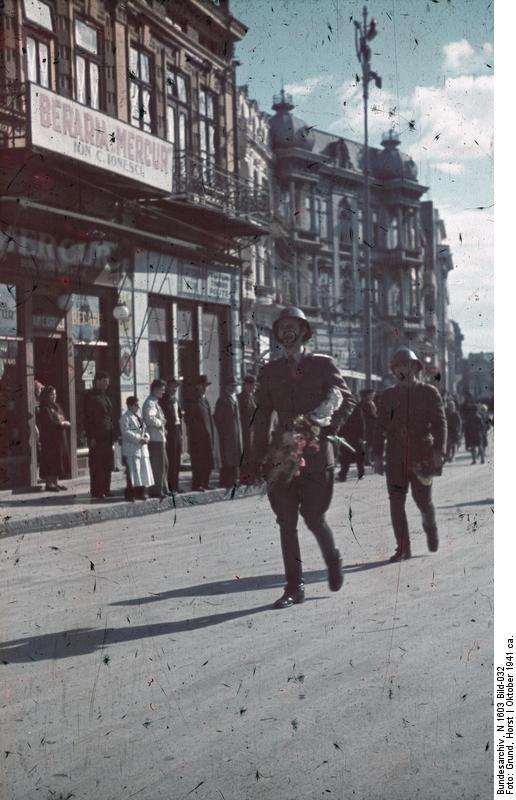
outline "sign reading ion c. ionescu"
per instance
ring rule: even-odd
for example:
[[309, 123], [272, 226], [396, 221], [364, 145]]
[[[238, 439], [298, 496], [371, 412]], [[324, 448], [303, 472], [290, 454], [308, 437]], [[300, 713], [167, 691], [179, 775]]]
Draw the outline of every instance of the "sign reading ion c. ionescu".
[[42, 87], [30, 84], [31, 134], [32, 144], [133, 179], [166, 192], [172, 192], [173, 148], [169, 143], [100, 112], [94, 110], [56, 94]]

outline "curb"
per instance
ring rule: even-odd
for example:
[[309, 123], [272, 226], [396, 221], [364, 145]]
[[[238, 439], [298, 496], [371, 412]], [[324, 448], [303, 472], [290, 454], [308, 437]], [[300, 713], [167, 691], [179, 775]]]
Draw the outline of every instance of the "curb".
[[228, 501], [260, 495], [263, 491], [262, 486], [240, 486], [234, 491], [220, 488], [201, 492], [186, 493], [162, 499], [151, 498], [144, 502], [131, 502], [124, 500], [99, 506], [95, 505], [75, 511], [70, 511], [22, 520], [5, 521], [0, 526], [0, 539], [16, 535], [77, 527], [121, 519], [125, 519], [163, 513], [222, 501]]

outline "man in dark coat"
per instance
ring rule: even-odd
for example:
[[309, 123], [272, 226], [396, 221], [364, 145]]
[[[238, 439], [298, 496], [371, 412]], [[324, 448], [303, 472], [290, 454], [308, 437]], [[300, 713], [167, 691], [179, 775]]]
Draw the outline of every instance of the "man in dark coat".
[[195, 386], [197, 397], [185, 403], [185, 419], [187, 427], [189, 449], [192, 471], [192, 491], [203, 491], [209, 488], [210, 476], [214, 466], [214, 453], [216, 445], [216, 434], [210, 406], [205, 394], [207, 386], [210, 385], [206, 375], [201, 375], [196, 379]]
[[166, 423], [166, 442], [168, 461], [168, 487], [171, 492], [176, 493], [180, 492], [179, 485], [179, 474], [181, 461], [182, 445], [182, 426], [183, 412], [179, 404], [177, 394], [182, 377], [169, 376], [166, 381], [167, 387], [164, 395], [159, 401], [161, 407], [165, 415]]
[[299, 512], [316, 538], [327, 566], [330, 591], [337, 591], [341, 588], [343, 580], [341, 555], [335, 545], [333, 534], [325, 519], [325, 514], [330, 504], [333, 491], [334, 454], [333, 443], [326, 438], [333, 431], [331, 424], [334, 413], [341, 405], [344, 416], [351, 410], [351, 395], [332, 357], [312, 354], [303, 344], [313, 335], [303, 312], [295, 307], [284, 308], [273, 327], [275, 338], [284, 348], [287, 356], [265, 364], [260, 374], [253, 446], [253, 454], [256, 464], [262, 466], [268, 452], [270, 425], [273, 412], [277, 414], [277, 425], [271, 443], [273, 450], [286, 442], [294, 428], [294, 420], [301, 415], [320, 428], [318, 449], [303, 451], [304, 461], [298, 475], [289, 480], [282, 476], [268, 483], [268, 497], [279, 526], [286, 581], [284, 593], [274, 604], [274, 608], [284, 608], [304, 600], [302, 565], [297, 529]]
[[452, 397], [447, 397], [445, 410], [447, 423], [447, 440], [446, 459], [448, 462], [452, 462], [460, 441], [462, 427], [460, 414], [457, 410], [455, 402]]
[[113, 465], [113, 443], [115, 435], [111, 400], [106, 393], [109, 386], [109, 376], [107, 372], [98, 371], [95, 375], [93, 388], [85, 392], [84, 409], [84, 420], [85, 430], [89, 451], [88, 460], [90, 475], [90, 491], [92, 498], [100, 499], [111, 496], [110, 488], [111, 476]]
[[349, 444], [353, 448], [354, 452], [344, 445], [341, 445], [339, 453], [340, 470], [338, 476], [338, 480], [342, 482], [346, 482], [350, 464], [356, 461], [358, 478], [360, 480], [364, 475], [365, 443], [365, 424], [363, 412], [360, 405], [356, 404], [351, 414], [339, 430], [339, 435], [343, 437]]
[[377, 416], [377, 407], [375, 403], [375, 391], [372, 389], [364, 389], [360, 391], [360, 407], [362, 410], [365, 426], [365, 456], [364, 460], [367, 465], [371, 465], [371, 453], [373, 441], [375, 424]]
[[465, 390], [464, 395], [464, 402], [461, 408], [461, 413], [465, 443], [465, 448], [471, 452], [472, 458], [472, 464], [476, 464], [477, 455], [481, 454], [483, 426], [483, 422], [478, 403], [475, 402], [470, 392]]
[[441, 395], [435, 387], [420, 381], [417, 377], [423, 366], [413, 351], [403, 346], [394, 355], [391, 362], [391, 368], [398, 381], [397, 385], [386, 389], [382, 394], [375, 431], [373, 450], [375, 472], [383, 473], [384, 444], [386, 439], [386, 478], [390, 504], [391, 518], [397, 545], [396, 551], [390, 560], [395, 561], [411, 558], [411, 550], [405, 504], [409, 486], [416, 504], [421, 512], [429, 550], [434, 553], [438, 548], [438, 535], [432, 496], [432, 476], [441, 474], [446, 442], [446, 420]]
[[219, 485], [224, 488], [229, 489], [237, 484], [238, 472], [242, 457], [242, 434], [239, 405], [236, 395], [237, 382], [231, 377], [225, 381], [223, 394], [218, 398], [213, 417], [218, 433], [221, 464]]
[[254, 431], [254, 419], [256, 408], [256, 401], [254, 393], [255, 389], [255, 378], [251, 375], [246, 375], [243, 382], [242, 392], [237, 397], [239, 405], [243, 445], [243, 453], [240, 471], [240, 482], [243, 484], [252, 484], [256, 477], [253, 472], [252, 451], [252, 442]]

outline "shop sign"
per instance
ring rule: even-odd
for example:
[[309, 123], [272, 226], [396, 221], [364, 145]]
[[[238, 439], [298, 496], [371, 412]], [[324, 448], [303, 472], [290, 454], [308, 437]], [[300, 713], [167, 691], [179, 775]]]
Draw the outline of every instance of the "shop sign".
[[209, 270], [207, 280], [207, 294], [208, 298], [220, 302], [229, 303], [231, 299], [231, 276], [229, 273], [219, 272], [210, 272]]
[[0, 232], [0, 254], [12, 254], [33, 260], [38, 268], [51, 266], [55, 268], [66, 270], [71, 266], [86, 267], [103, 267], [115, 248], [115, 242], [104, 240], [76, 241], [69, 238], [58, 239], [50, 234], [33, 232], [23, 229], [10, 228]]
[[0, 284], [0, 336], [17, 336], [17, 320], [16, 297], [16, 291], [15, 287], [7, 284]]
[[34, 329], [38, 331], [50, 331], [61, 332], [65, 330], [65, 323], [64, 318], [52, 315], [34, 314], [32, 320]]
[[32, 144], [75, 159], [88, 164], [138, 181], [166, 192], [172, 192], [172, 177], [173, 149], [171, 144], [107, 115], [82, 105], [34, 84], [30, 84], [31, 134]]
[[178, 294], [182, 296], [189, 296], [203, 298], [204, 293], [203, 278], [201, 271], [189, 266], [185, 265], [181, 271], [179, 278]]

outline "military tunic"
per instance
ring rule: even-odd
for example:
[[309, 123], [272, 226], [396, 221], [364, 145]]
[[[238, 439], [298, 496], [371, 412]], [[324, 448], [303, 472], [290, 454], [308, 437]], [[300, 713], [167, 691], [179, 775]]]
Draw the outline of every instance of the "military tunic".
[[[253, 460], [262, 465], [269, 449], [280, 444], [283, 433], [293, 430], [295, 418], [300, 415], [308, 415], [327, 400], [332, 389], [338, 389], [343, 397], [339, 422], [352, 410], [352, 396], [333, 359], [329, 356], [317, 355], [305, 350], [297, 360], [284, 358], [268, 363], [261, 372], [256, 400], [257, 404], [254, 423]], [[335, 432], [337, 425], [329, 425], [321, 429], [319, 451], [305, 450], [303, 456], [307, 464], [301, 470], [301, 474], [288, 483], [280, 479], [268, 488], [268, 496], [279, 526], [287, 586], [292, 591], [302, 584], [302, 570], [297, 527], [299, 512], [317, 540], [326, 563], [330, 564], [336, 552], [333, 536], [324, 516], [331, 502], [333, 487], [334, 447], [326, 436]], [[271, 421], [274, 411], [276, 416], [276, 425], [270, 437]]]

